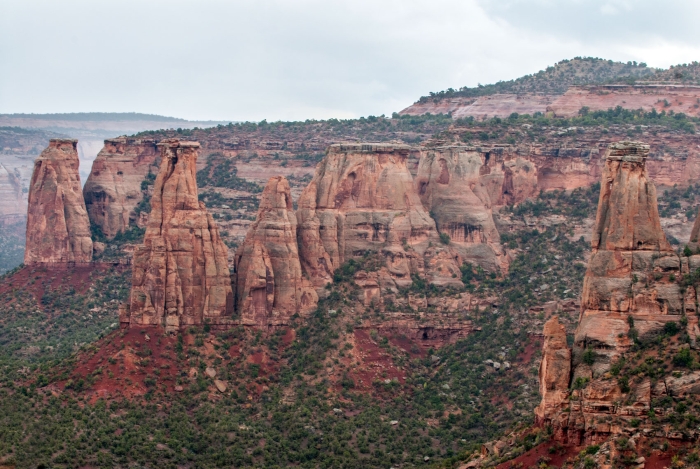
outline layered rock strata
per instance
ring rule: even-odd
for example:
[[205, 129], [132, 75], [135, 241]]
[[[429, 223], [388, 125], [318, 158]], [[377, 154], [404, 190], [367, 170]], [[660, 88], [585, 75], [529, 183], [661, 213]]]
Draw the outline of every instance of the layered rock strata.
[[142, 183], [150, 172], [157, 173], [156, 160], [160, 153], [156, 146], [156, 141], [152, 139], [137, 139], [121, 137], [104, 141], [104, 146], [95, 159], [83, 190], [86, 206], [91, 222], [100, 228], [106, 237], [112, 238], [118, 233], [124, 231], [137, 222], [136, 207], [143, 198]]
[[233, 311], [233, 296], [227, 259], [227, 248], [220, 237], [217, 225], [202, 202], [198, 201], [198, 192], [195, 175], [199, 144], [172, 139], [159, 142], [161, 161], [151, 201], [151, 211], [143, 243], [135, 250], [130, 308], [123, 312], [123, 321], [135, 325], [162, 325], [168, 330], [174, 330], [189, 325], [209, 324], [215, 327], [230, 325]]
[[[649, 146], [636, 142], [621, 142], [610, 146], [605, 159], [597, 217], [592, 240], [592, 254], [584, 280], [580, 320], [574, 336], [573, 358], [568, 366], [566, 357], [570, 354], [563, 339], [561, 327], [553, 319], [545, 325], [544, 356], [540, 370], [542, 401], [536, 412], [538, 423], [552, 426], [560, 439], [574, 443], [593, 442], [630, 427], [632, 419], [645, 419], [649, 412], [652, 398], [669, 395], [668, 380], [654, 383], [648, 378], [630, 379], [627, 390], [608, 373], [612, 364], [623, 358], [633, 343], [647, 341], [662, 333], [666, 322], [680, 322], [684, 314], [693, 318], [696, 310], [696, 294], [691, 286], [683, 294], [677, 279], [686, 272], [693, 259], [681, 258], [673, 251], [660, 226], [655, 187], [648, 177], [645, 165]], [[694, 389], [693, 379], [678, 382], [678, 389]]]
[[79, 160], [77, 150], [77, 140], [69, 139], [51, 139], [49, 145], [36, 160], [29, 190], [27, 218], [27, 233], [24, 264], [47, 263], [85, 263], [91, 261], [93, 252], [90, 225], [82, 192], [79, 174]]
[[443, 285], [461, 285], [459, 279], [458, 256], [441, 245], [435, 223], [422, 205], [406, 163], [411, 148], [404, 145], [382, 144], [338, 144], [328, 147], [325, 159], [318, 165], [312, 180], [302, 193], [298, 203], [298, 238], [301, 264], [317, 288], [321, 288], [332, 279], [333, 271], [346, 261], [369, 252], [380, 253], [386, 260], [385, 288], [411, 285], [411, 273], [424, 272], [430, 282]]
[[297, 221], [293, 208], [289, 184], [286, 178], [280, 176], [270, 178], [263, 192], [256, 221], [250, 228], [244, 241], [235, 256], [236, 279], [236, 310], [240, 315], [242, 324], [263, 327], [288, 324], [291, 317], [295, 314], [305, 315], [315, 308], [318, 297], [310, 281], [303, 276], [297, 246]]
[[[500, 242], [500, 237], [493, 218], [492, 209], [493, 203], [488, 186], [493, 181], [481, 174], [486, 162], [486, 155], [474, 149], [456, 146], [431, 149], [424, 152], [419, 164], [416, 185], [421, 201], [436, 223], [439, 233], [448, 235], [451, 240], [451, 247], [457, 251], [462, 262], [470, 262], [491, 271], [507, 270], [506, 256]], [[513, 171], [509, 171], [510, 179], [504, 178], [501, 184], [513, 186]], [[503, 165], [507, 170], [510, 165]]]
[[27, 200], [24, 195], [22, 190], [21, 177], [17, 168], [8, 168], [4, 165], [0, 163], [0, 225], [15, 223], [22, 220], [26, 216], [27, 208]]

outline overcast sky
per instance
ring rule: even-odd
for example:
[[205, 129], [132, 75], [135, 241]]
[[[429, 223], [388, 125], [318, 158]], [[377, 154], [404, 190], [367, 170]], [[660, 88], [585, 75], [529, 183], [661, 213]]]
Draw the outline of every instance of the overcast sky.
[[343, 118], [385, 114], [402, 109], [429, 92], [506, 80], [537, 71], [562, 59], [577, 56], [593, 56], [622, 61], [634, 60], [658, 67], [700, 60], [700, 1], [694, 0], [198, 0], [48, 0], [0, 0], [0, 113], [105, 111], [154, 113], [191, 119], [236, 120], [291, 120], [334, 117]]

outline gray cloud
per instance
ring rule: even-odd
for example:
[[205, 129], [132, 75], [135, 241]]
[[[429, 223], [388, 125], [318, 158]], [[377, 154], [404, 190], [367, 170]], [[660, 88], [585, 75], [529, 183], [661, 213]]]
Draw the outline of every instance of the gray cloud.
[[[563, 0], [555, 3], [543, 1], [487, 0], [239, 0], [233, 1], [195, 0], [89, 0], [0, 0], [0, 112], [136, 111], [164, 114], [193, 119], [269, 120], [344, 117], [388, 113], [401, 109], [429, 91], [508, 79], [539, 70], [559, 60], [579, 55], [596, 55], [619, 60], [643, 60], [660, 65], [671, 57], [693, 61], [694, 45], [687, 38], [687, 51], [675, 43], [685, 40], [680, 32], [659, 28], [653, 41], [630, 40], [620, 31], [609, 32], [603, 13], [566, 19], [568, 15], [583, 12], [582, 2]], [[632, 2], [633, 19], [646, 28], [654, 17], [646, 2]], [[672, 0], [667, 4], [682, 7], [688, 23], [695, 8], [692, 3]], [[605, 2], [592, 0], [585, 3], [602, 12]], [[618, 8], [626, 7], [624, 2], [607, 2]]]

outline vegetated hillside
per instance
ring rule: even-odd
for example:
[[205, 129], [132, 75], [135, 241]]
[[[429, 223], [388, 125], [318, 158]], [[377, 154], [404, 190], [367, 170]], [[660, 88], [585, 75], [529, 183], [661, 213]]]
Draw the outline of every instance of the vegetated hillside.
[[[436, 288], [416, 275], [412, 285], [397, 294], [408, 301], [364, 306], [353, 275], [360, 270], [373, 271], [379, 264], [372, 253], [344, 265], [336, 274], [328, 295], [310, 318], [270, 334], [237, 328], [219, 333], [195, 327], [176, 337], [151, 329], [117, 330], [98, 340], [116, 320], [117, 304], [129, 290], [128, 270], [46, 272], [26, 267], [3, 279], [1, 292], [3, 365], [0, 370], [0, 460], [22, 467], [85, 465], [108, 467], [137, 464], [164, 467], [371, 467], [452, 465], [476, 453], [481, 443], [532, 423], [532, 410], [538, 402], [537, 379], [541, 324], [556, 311], [573, 330], [587, 247], [571, 225], [554, 224], [551, 217], [565, 212], [581, 220], [592, 217], [595, 209], [590, 192], [546, 195], [536, 208], [510, 209], [504, 215], [515, 229], [504, 239], [514, 259], [510, 272], [502, 279], [469, 265], [462, 266], [463, 290]], [[428, 304], [470, 294], [476, 307], [455, 313], [455, 319], [471, 322], [476, 330], [464, 339], [428, 351], [404, 335], [373, 326], [396, 314], [416, 314], [410, 302], [424, 301]], [[544, 437], [545, 433], [516, 438], [515, 455], [525, 451]], [[207, 369], [228, 386], [219, 393]], [[524, 221], [534, 219], [536, 228]], [[426, 314], [438, 314], [429, 307]]]
[[462, 87], [456, 90], [452, 88], [438, 92], [432, 92], [427, 96], [421, 97], [418, 102], [441, 99], [460, 96], [465, 97], [475, 97], [501, 93], [528, 93], [563, 94], [571, 85], [601, 84], [619, 81], [621, 79], [630, 79], [634, 80], [654, 74], [657, 70], [649, 67], [644, 63], [629, 62], [625, 63], [590, 57], [577, 57], [570, 60], [563, 60], [552, 66], [533, 74], [524, 76], [513, 80], [503, 81], [488, 85], [480, 85], [474, 88]]
[[642, 77], [639, 80], [643, 82], [646, 81], [671, 82], [683, 84], [700, 85], [700, 62], [695, 61], [691, 63], [675, 65], [666, 70], [658, 70], [656, 73]]
[[25, 244], [26, 230], [26, 220], [21, 220], [16, 222], [0, 224], [0, 274], [3, 274], [19, 265], [23, 262]]

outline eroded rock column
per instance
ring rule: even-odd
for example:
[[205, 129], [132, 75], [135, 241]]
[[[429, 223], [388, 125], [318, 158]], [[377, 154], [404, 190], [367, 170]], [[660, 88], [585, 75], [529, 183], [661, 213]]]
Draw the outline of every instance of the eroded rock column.
[[79, 159], [77, 149], [77, 140], [69, 139], [51, 139], [49, 145], [35, 162], [29, 191], [26, 244], [24, 264], [47, 263], [86, 263], [92, 260], [93, 247], [89, 222], [80, 182], [79, 171]]
[[199, 143], [171, 139], [160, 142], [161, 160], [160, 169], [155, 182], [150, 215], [143, 244], [135, 250], [131, 298], [128, 322], [132, 325], [162, 325], [170, 331], [189, 325], [209, 324], [222, 327], [230, 325], [233, 308], [233, 296], [227, 259], [227, 247], [220, 238], [218, 228], [213, 218], [199, 200], [196, 182], [196, 165]]

